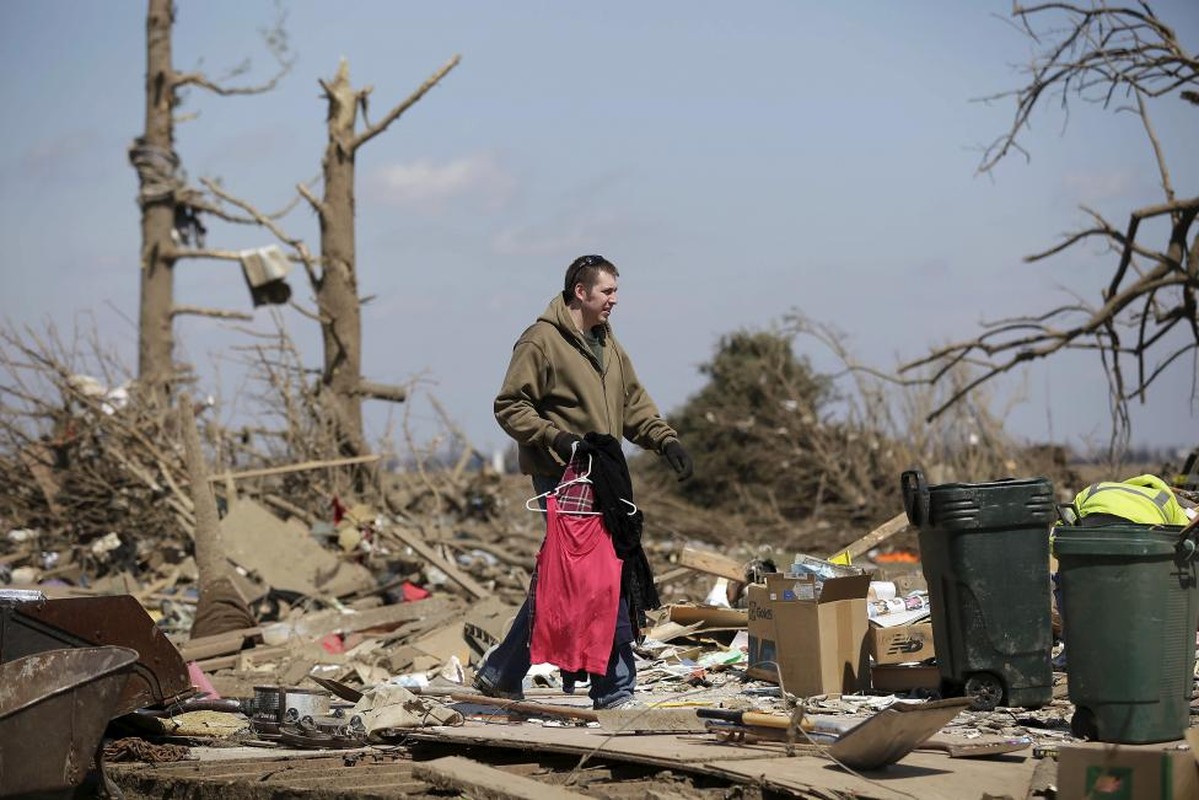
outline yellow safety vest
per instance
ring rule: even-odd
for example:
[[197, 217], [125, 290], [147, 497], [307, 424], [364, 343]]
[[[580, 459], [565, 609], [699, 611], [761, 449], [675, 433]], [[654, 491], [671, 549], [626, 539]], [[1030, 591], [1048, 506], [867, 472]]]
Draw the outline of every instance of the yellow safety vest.
[[1154, 475], [1145, 474], [1119, 482], [1102, 482], [1090, 485], [1076, 495], [1073, 504], [1080, 517], [1101, 513], [1120, 517], [1134, 523], [1153, 524], [1186, 525], [1189, 521], [1170, 488], [1162, 479]]

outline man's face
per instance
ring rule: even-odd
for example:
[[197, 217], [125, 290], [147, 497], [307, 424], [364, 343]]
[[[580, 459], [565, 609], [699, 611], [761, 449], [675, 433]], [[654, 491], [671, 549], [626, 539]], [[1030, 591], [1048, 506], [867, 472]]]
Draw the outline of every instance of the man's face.
[[580, 300], [584, 326], [587, 329], [606, 322], [617, 302], [617, 282], [616, 277], [605, 271], [600, 271], [597, 275], [596, 283], [588, 292], [582, 284], [576, 284], [575, 295]]

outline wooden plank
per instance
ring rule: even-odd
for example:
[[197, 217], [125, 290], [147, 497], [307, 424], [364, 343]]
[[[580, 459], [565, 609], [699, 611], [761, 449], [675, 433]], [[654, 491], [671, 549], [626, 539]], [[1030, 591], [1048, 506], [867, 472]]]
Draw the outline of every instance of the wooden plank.
[[247, 478], [269, 476], [332, 467], [337, 467], [379, 461], [382, 456], [377, 454], [354, 457], [305, 462], [289, 465], [236, 472], [225, 472], [208, 476], [207, 480], [211, 482], [243, 479]]
[[394, 628], [403, 623], [412, 622], [436, 616], [440, 617], [456, 611], [462, 601], [458, 600], [454, 602], [442, 597], [432, 597], [422, 600], [390, 605], [369, 609], [346, 612], [331, 610], [317, 612], [304, 615], [296, 623], [296, 633], [305, 638], [318, 640], [331, 633], [350, 633], [376, 628]]
[[218, 656], [233, 654], [244, 648], [247, 638], [257, 639], [261, 637], [261, 628], [255, 627], [194, 638], [182, 644], [178, 648], [181, 655], [185, 661], [199, 661]]
[[689, 576], [694, 571], [687, 567], [679, 567], [654, 576], [654, 585], [661, 586], [673, 582], [681, 578]]
[[470, 797], [491, 800], [581, 800], [585, 795], [519, 775], [512, 774], [490, 766], [459, 756], [448, 756], [439, 759], [413, 764], [412, 775], [438, 788], [457, 790]]
[[859, 775], [831, 767], [827, 757], [790, 753], [778, 743], [718, 744], [709, 736], [655, 735], [616, 736], [597, 728], [544, 728], [523, 724], [498, 725], [468, 722], [464, 726], [416, 729], [406, 735], [410, 740], [506, 748], [523, 752], [558, 753], [581, 756], [598, 750], [606, 759], [714, 776], [784, 793], [788, 796], [848, 796], [894, 800], [915, 797], [925, 800], [961, 800], [964, 786], [971, 787], [972, 795], [1027, 797], [1037, 760], [1016, 753], [990, 759], [949, 758], [943, 753], [914, 752], [884, 771]]
[[231, 669], [237, 665], [239, 657], [238, 655], [223, 656], [200, 660], [196, 661], [197, 667], [204, 672], [214, 672], [218, 670]]
[[844, 554], [848, 555], [850, 560], [858, 558], [887, 539], [907, 529], [909, 525], [906, 512], [902, 512], [883, 523], [864, 536], [838, 551], [831, 558]]
[[481, 598], [489, 596], [491, 592], [474, 581], [469, 575], [452, 563], [442, 558], [435, 549], [430, 546], [417, 535], [397, 525], [388, 529], [388, 534], [393, 535], [418, 554], [443, 572], [452, 580], [476, 598]]
[[745, 581], [745, 566], [735, 560], [714, 552], [701, 550], [690, 547], [684, 547], [679, 555], [679, 564], [690, 569], [737, 581]]
[[698, 716], [695, 708], [643, 708], [623, 710], [616, 709], [595, 711], [602, 729], [616, 733], [680, 732], [685, 733], [702, 733], [707, 731], [707, 723]]
[[714, 761], [751, 760], [759, 764], [765, 759], [772, 761], [789, 758], [784, 749], [772, 744], [738, 747], [715, 747], [708, 736], [683, 736], [676, 734], [615, 735], [600, 728], [553, 727], [549, 728], [527, 724], [505, 724], [479, 723], [469, 720], [462, 726], [413, 729], [404, 735], [413, 741], [433, 741], [445, 744], [463, 745], [467, 744], [514, 749], [525, 752], [583, 755], [599, 750], [606, 758], [670, 769], [702, 772], [704, 764]]

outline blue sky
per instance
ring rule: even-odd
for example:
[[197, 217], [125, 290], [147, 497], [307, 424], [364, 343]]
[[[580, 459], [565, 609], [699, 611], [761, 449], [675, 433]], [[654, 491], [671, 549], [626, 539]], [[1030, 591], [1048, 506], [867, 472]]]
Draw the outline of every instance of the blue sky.
[[[1075, 105], [1068, 119], [1047, 106], [1024, 141], [1033, 159], [1011, 158], [990, 177], [976, 176], [980, 148], [1010, 124], [1010, 105], [971, 101], [1017, 85], [1030, 44], [1004, 21], [1010, 2], [611, 2], [292, 2], [285, 4], [296, 65], [274, 93], [256, 98], [220, 98], [192, 90], [182, 111], [199, 115], [179, 127], [177, 149], [191, 177], [214, 177], [263, 209], [281, 208], [319, 168], [326, 111], [316, 79], [331, 76], [345, 55], [355, 86], [372, 85], [371, 119], [377, 119], [456, 52], [463, 61], [433, 92], [358, 153], [359, 289], [376, 298], [364, 309], [365, 373], [379, 382], [421, 381], [407, 412], [413, 431], [431, 436], [439, 427], [426, 395], [432, 393], [479, 448], [505, 445], [490, 408], [516, 335], [542, 310], [575, 255], [602, 252], [621, 267], [621, 302], [612, 322], [658, 404], [668, 413], [702, 385], [698, 369], [723, 333], [767, 326], [794, 310], [841, 328], [857, 358], [885, 368], [978, 330], [979, 321], [1056, 306], [1074, 291], [1094, 299], [1111, 259], [1093, 247], [1033, 266], [1020, 261], [1083, 221], [1077, 205], [1089, 203], [1123, 225], [1128, 210], [1160, 199], [1151, 155], [1137, 120]], [[105, 339], [135, 362], [138, 273], [136, 182], [124, 150], [143, 125], [144, 3], [128, 1], [2, 0], [0, 4], [0, 99], [5, 109], [0, 167], [0, 235], [5, 283], [0, 314], [16, 323], [97, 324]], [[1030, 439], [1103, 444], [1110, 416], [1098, 358], [1078, 354], [999, 385], [998, 392], [1025, 386], [1028, 398], [1007, 417], [1011, 433]], [[176, 67], [218, 75], [248, 56], [256, 79], [271, 72], [256, 31], [273, 20], [274, 4], [241, 0], [179, 0], [174, 44]], [[176, 326], [182, 356], [196, 364], [234, 412], [242, 386], [228, 348], [245, 339], [227, 323], [186, 317]], [[1134, 440], [1152, 444], [1194, 445], [1189, 364], [1162, 381], [1150, 404], [1134, 410]], [[177, 270], [176, 302], [250, 311], [236, 264], [184, 261]], [[1192, 196], [1199, 181], [1195, 111], [1172, 99], [1153, 108], [1180, 196]], [[1199, 6], [1190, 0], [1153, 3], [1193, 52], [1199, 47]], [[209, 246], [237, 249], [271, 243], [266, 232], [211, 225]], [[289, 311], [285, 323], [315, 365], [319, 338], [311, 322]], [[284, 220], [287, 230], [319, 246], [314, 218], [303, 206]], [[799, 343], [819, 368], [836, 366], [818, 346]], [[387, 407], [372, 407], [369, 420], [376, 435], [387, 425]], [[311, 295], [297, 272], [292, 282], [302, 303]]]

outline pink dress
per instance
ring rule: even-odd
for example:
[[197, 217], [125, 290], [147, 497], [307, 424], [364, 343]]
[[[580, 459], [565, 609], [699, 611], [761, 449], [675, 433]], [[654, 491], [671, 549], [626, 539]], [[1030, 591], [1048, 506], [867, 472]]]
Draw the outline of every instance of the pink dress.
[[612, 649], [618, 610], [622, 563], [615, 553], [611, 539], [600, 515], [575, 515], [559, 512], [555, 496], [547, 497], [547, 535], [538, 556], [534, 622], [530, 654], [532, 663], [550, 663], [567, 672], [585, 671], [605, 675]]

